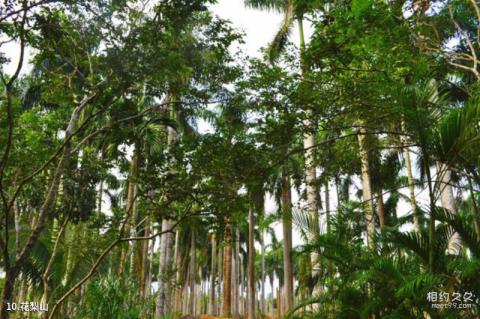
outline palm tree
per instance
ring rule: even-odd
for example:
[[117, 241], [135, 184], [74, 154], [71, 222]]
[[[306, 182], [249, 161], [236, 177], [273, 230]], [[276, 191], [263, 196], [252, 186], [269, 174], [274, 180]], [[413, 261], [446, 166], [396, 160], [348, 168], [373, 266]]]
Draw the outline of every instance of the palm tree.
[[[303, 15], [295, 5], [293, 0], [245, 0], [246, 5], [255, 8], [265, 10], [274, 10], [283, 12], [284, 17], [280, 26], [273, 40], [268, 47], [268, 56], [271, 62], [274, 62], [284, 50], [293, 25], [295, 20], [297, 20], [300, 37], [300, 55], [301, 73], [303, 78], [307, 77], [307, 67], [304, 62], [305, 42], [303, 23]], [[319, 221], [318, 213], [319, 205], [315, 159], [315, 125], [312, 119], [312, 111], [308, 107], [306, 113], [303, 123], [306, 129], [304, 134], [303, 141], [305, 163], [305, 178], [307, 205], [307, 212], [318, 225]], [[291, 240], [291, 214], [284, 207], [284, 214], [286, 214], [284, 221], [285, 251], [286, 260], [284, 261], [286, 290], [285, 291], [286, 297], [285, 308], [288, 312], [293, 303], [293, 284], [289, 284], [293, 281], [292, 264], [288, 261], [292, 253]], [[317, 253], [312, 251], [311, 260], [313, 265], [312, 272], [314, 276], [320, 272]], [[310, 237], [312, 240], [319, 235], [318, 227], [314, 227]], [[284, 176], [284, 186], [289, 185], [287, 181], [288, 177]], [[317, 290], [313, 293], [318, 293], [321, 291]], [[285, 205], [290, 205], [286, 200]]]

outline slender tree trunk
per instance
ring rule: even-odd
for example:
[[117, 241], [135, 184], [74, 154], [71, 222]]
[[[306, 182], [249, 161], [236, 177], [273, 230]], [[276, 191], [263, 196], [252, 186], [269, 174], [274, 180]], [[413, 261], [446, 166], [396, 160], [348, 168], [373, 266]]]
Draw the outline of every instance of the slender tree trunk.
[[15, 241], [15, 254], [16, 258], [18, 258], [20, 253], [20, 244], [21, 224], [21, 220], [20, 210], [18, 207], [17, 203], [14, 203], [13, 207], [14, 211], [14, 221]]
[[247, 312], [246, 298], [243, 296], [246, 296], [245, 291], [245, 280], [244, 272], [245, 274], [244, 267], [244, 262], [243, 257], [244, 256], [239, 253], [239, 287], [241, 296], [240, 301], [240, 307], [242, 316], [244, 316]]
[[188, 270], [186, 270], [186, 276], [185, 281], [183, 287], [183, 291], [182, 314], [188, 314], [189, 312], [189, 294], [188, 292], [190, 280], [190, 271]]
[[223, 282], [223, 302], [222, 317], [230, 317], [232, 313], [231, 304], [231, 295], [232, 291], [231, 287], [232, 281], [232, 226], [229, 222], [225, 230], [225, 240], [224, 238], [225, 245], [224, 249]]
[[[43, 290], [43, 294], [41, 300], [42, 304], [48, 304], [49, 294], [49, 284], [48, 279], [56, 257], [58, 250], [59, 243], [68, 222], [68, 218], [66, 218], [60, 229], [58, 231], [55, 237], [54, 241], [54, 245], [47, 265], [42, 275]], [[41, 317], [46, 318], [47, 312], [41, 313]]]
[[215, 302], [216, 280], [216, 276], [217, 256], [216, 258], [217, 252], [217, 246], [215, 233], [212, 233], [211, 238], [211, 268], [210, 270], [211, 274], [210, 283], [209, 298], [208, 313], [212, 315], [216, 315]]
[[191, 230], [190, 260], [189, 283], [190, 289], [190, 293], [189, 314], [191, 315], [195, 315], [195, 311], [196, 297], [195, 293], [196, 263], [196, 240], [195, 231]]
[[[415, 194], [415, 184], [413, 174], [412, 163], [409, 149], [407, 146], [408, 142], [404, 136], [401, 140], [402, 144], [402, 148], [403, 156], [405, 161], [405, 165], [407, 176], [408, 185], [409, 193], [409, 199], [411, 208], [413, 215], [414, 225], [414, 229], [417, 233], [420, 229], [419, 218], [417, 212], [417, 208]], [[406, 122], [402, 121], [402, 132], [405, 132], [405, 123]]]
[[271, 292], [271, 300], [270, 317], [273, 319], [275, 312], [274, 314], [275, 306], [274, 308], [275, 300], [275, 294], [274, 279], [274, 275], [270, 275], [272, 276], [269, 276], [270, 280]]
[[359, 125], [359, 131], [358, 138], [360, 151], [362, 183], [363, 195], [363, 200], [365, 207], [365, 215], [367, 227], [367, 244], [370, 249], [375, 249], [375, 244], [374, 240], [375, 234], [375, 223], [373, 214], [374, 210], [372, 194], [371, 177], [370, 172], [368, 150], [366, 138], [367, 131], [364, 126], [363, 121], [358, 121]]
[[340, 187], [341, 189], [341, 181], [339, 177], [337, 175], [335, 178], [335, 187], [337, 199], [337, 210], [341, 205], [342, 199], [341, 192]]
[[[138, 170], [140, 151], [139, 147], [135, 146], [134, 154], [132, 161], [132, 168], [131, 177], [135, 180], [129, 181], [129, 194], [131, 190], [130, 198], [127, 201], [127, 211], [132, 211], [131, 212], [130, 231], [129, 229], [130, 237], [137, 237], [137, 230], [138, 214], [136, 202], [137, 190], [137, 183], [136, 179], [138, 175]], [[135, 279], [139, 279], [138, 274], [135, 270], [135, 260], [137, 241], [132, 241], [129, 245], [129, 270], [131, 278], [138, 277]], [[130, 206], [132, 209], [130, 210]]]
[[[154, 252], [154, 241], [152, 241], [149, 248], [149, 263], [148, 267], [147, 280], [145, 294], [146, 297], [150, 296], [151, 291], [151, 287], [153, 276], [153, 272]], [[153, 227], [154, 227], [153, 223], [151, 223], [150, 228], [150, 232], [154, 231]]]
[[255, 319], [255, 306], [256, 302], [255, 291], [255, 258], [254, 235], [254, 230], [255, 222], [253, 205], [251, 204], [249, 209], [248, 220], [248, 255], [248, 291], [249, 299], [247, 317], [249, 319]]
[[[161, 236], [160, 247], [159, 266], [159, 270], [157, 278], [158, 286], [158, 294], [156, 302], [156, 316], [155, 318], [159, 319], [167, 315], [168, 310], [166, 296], [169, 292], [169, 275], [171, 264], [171, 259], [169, 255], [169, 249], [171, 245], [172, 235], [170, 232], [168, 232]], [[165, 232], [171, 229], [171, 225], [170, 220], [164, 219], [162, 223], [162, 232]]]
[[232, 273], [231, 277], [232, 283], [231, 295], [232, 303], [232, 317], [236, 319], [238, 319], [239, 315], [238, 300], [238, 295], [237, 276], [238, 258], [239, 257], [237, 251], [237, 243], [239, 243], [239, 237], [237, 233], [238, 232], [238, 228], [236, 228], [234, 234], [234, 246], [231, 248], [234, 249], [234, 253], [232, 255]]
[[[170, 304], [169, 282], [170, 284], [169, 275], [172, 265], [172, 250], [173, 236], [171, 232], [166, 232], [161, 235], [160, 244], [159, 282], [159, 292], [157, 299], [156, 310], [156, 319], [160, 318], [166, 315], [169, 311], [168, 307]], [[167, 147], [169, 150], [177, 139], [177, 133], [175, 129], [169, 126], [167, 129]], [[173, 100], [168, 93], [165, 100], [168, 104], [165, 104], [166, 110], [170, 112], [170, 116], [173, 121], [175, 118], [175, 111], [172, 104], [168, 103]], [[166, 231], [172, 228], [172, 222], [168, 219], [164, 219], [162, 222], [162, 231]], [[161, 287], [164, 290], [160, 290]]]
[[242, 261], [240, 251], [240, 231], [237, 227], [236, 230], [235, 253], [235, 258], [236, 260], [234, 269], [235, 269], [234, 275], [231, 276], [234, 278], [235, 286], [235, 292], [236, 296], [235, 297], [234, 302], [236, 305], [237, 312], [239, 317], [244, 313], [241, 306], [240, 302], [240, 298], [242, 294], [242, 292], [240, 289], [240, 283], [241, 279], [240, 274], [240, 270], [242, 265]]
[[284, 245], [283, 255], [284, 261], [284, 276], [285, 298], [284, 303], [286, 313], [292, 309], [294, 299], [293, 286], [293, 273], [292, 250], [292, 226], [291, 203], [291, 197], [290, 180], [289, 176], [284, 173], [282, 177], [282, 194], [281, 199]]
[[330, 218], [330, 210], [331, 212], [330, 205], [330, 195], [329, 180], [327, 177], [325, 184], [325, 207], [326, 217], [327, 233], [330, 233], [330, 223], [331, 225]]
[[237, 241], [235, 244], [235, 254], [237, 258], [237, 264], [235, 276], [235, 279], [237, 283], [236, 290], [237, 288], [237, 296], [236, 300], [238, 312], [240, 317], [244, 316], [245, 314], [244, 308], [242, 306], [241, 299], [243, 295], [243, 289], [241, 284], [242, 280], [242, 278], [241, 273], [242, 275], [243, 261], [242, 256], [240, 252], [240, 231], [237, 227]]
[[278, 319], [282, 318], [283, 312], [283, 306], [284, 308], [282, 301], [283, 298], [282, 297], [281, 286], [279, 286], [277, 290], [277, 317]]
[[383, 196], [383, 192], [381, 188], [379, 188], [377, 192], [377, 204], [378, 214], [379, 218], [380, 228], [383, 229], [385, 225], [385, 210]]
[[[148, 272], [148, 258], [150, 241], [149, 240], [145, 240], [142, 244], [141, 264], [140, 285], [140, 294], [143, 299], [147, 296]], [[144, 236], [148, 237], [149, 235], [150, 237], [150, 219], [147, 215], [145, 222], [144, 231]]]
[[[453, 192], [452, 182], [451, 175], [451, 171], [444, 165], [440, 163], [437, 163], [437, 178], [440, 182], [439, 186], [440, 190], [440, 197], [441, 203], [443, 208], [447, 209], [450, 213], [454, 214], [456, 213], [455, 200]], [[450, 238], [448, 244], [448, 253], [454, 255], [460, 255], [462, 246], [461, 239], [460, 235], [456, 231]]]
[[218, 301], [220, 301], [217, 306], [217, 314], [219, 314], [223, 312], [223, 303], [224, 305], [223, 298], [223, 288], [224, 268], [224, 253], [223, 255], [224, 248], [220, 247], [219, 246], [218, 253], [218, 263], [217, 267], [218, 271], [219, 279], [217, 287], [218, 291], [217, 294], [220, 300]]
[[[134, 153], [131, 161], [130, 168], [129, 178], [127, 191], [126, 206], [126, 211], [131, 213], [130, 222], [126, 223], [128, 228], [125, 232], [130, 233], [130, 236], [136, 236], [130, 232], [135, 231], [136, 215], [135, 210], [136, 186], [136, 180], [138, 171], [139, 151], [138, 146], [135, 146]], [[130, 244], [129, 248], [123, 247], [122, 246], [121, 253], [119, 269], [119, 274], [121, 277], [124, 273], [128, 254], [128, 250], [133, 251]]]
[[[429, 193], [430, 205], [430, 215], [428, 229], [428, 234], [429, 242], [428, 240], [429, 250], [429, 267], [433, 272], [434, 264], [434, 251], [435, 229], [435, 217], [433, 213], [435, 209], [435, 197], [432, 185], [432, 180], [430, 168], [430, 160], [428, 154], [423, 155], [423, 165], [427, 179], [427, 185]], [[425, 148], [422, 144], [422, 148], [425, 149]]]
[[196, 289], [196, 303], [195, 315], [201, 314], [202, 312], [202, 284], [203, 280], [202, 275], [202, 270], [200, 266], [198, 268], [198, 273], [200, 281], [200, 283], [195, 285]]
[[181, 311], [181, 304], [182, 286], [180, 286], [181, 281], [182, 277], [181, 271], [182, 271], [181, 263], [182, 261], [180, 250], [180, 231], [181, 230], [177, 229], [175, 235], [175, 241], [174, 258], [176, 265], [175, 264], [176, 272], [175, 270], [176, 282], [175, 290], [174, 305], [173, 310], [176, 312]]
[[261, 233], [260, 243], [261, 245], [261, 257], [260, 255], [261, 261], [261, 312], [264, 317], [267, 313], [266, 309], [265, 290], [265, 241], [264, 243], [265, 237], [265, 230], [262, 230]]
[[[313, 225], [309, 232], [309, 241], [313, 241], [319, 234], [319, 215], [318, 217], [319, 203], [318, 192], [316, 184], [317, 182], [315, 160], [315, 145], [314, 124], [312, 120], [313, 113], [309, 107], [306, 111], [306, 117], [303, 122], [304, 125], [307, 130], [303, 137], [305, 165], [307, 208], [308, 213]], [[298, 17], [298, 22], [300, 41], [300, 47], [301, 55], [300, 59], [302, 72], [302, 75], [305, 79], [307, 73], [306, 67], [304, 61], [305, 41], [302, 17]], [[312, 267], [312, 276], [315, 277], [319, 275], [321, 271], [321, 267], [318, 253], [311, 251], [310, 256]], [[315, 285], [313, 292], [314, 296], [318, 294], [322, 291], [320, 285]]]

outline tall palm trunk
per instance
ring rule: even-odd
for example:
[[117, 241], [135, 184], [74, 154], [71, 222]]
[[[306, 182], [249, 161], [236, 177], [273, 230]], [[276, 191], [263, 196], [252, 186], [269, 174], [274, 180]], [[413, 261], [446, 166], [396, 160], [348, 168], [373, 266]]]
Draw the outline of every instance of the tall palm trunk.
[[385, 220], [385, 210], [383, 196], [383, 192], [382, 188], [379, 187], [377, 191], [377, 207], [379, 219], [380, 228], [383, 229], [385, 225], [386, 221]]
[[[304, 135], [303, 140], [305, 164], [306, 192], [307, 202], [307, 211], [314, 226], [310, 229], [309, 236], [309, 241], [313, 241], [319, 234], [319, 219], [318, 215], [319, 205], [319, 201], [316, 183], [317, 183], [315, 160], [315, 147], [314, 124], [311, 118], [313, 114], [311, 109], [307, 108], [306, 113], [306, 117], [303, 122], [304, 125], [307, 131]], [[304, 78], [307, 74], [306, 67], [304, 61], [305, 41], [303, 23], [303, 18], [299, 16], [298, 23], [300, 40], [301, 64], [302, 75]], [[315, 277], [319, 275], [321, 271], [321, 267], [318, 253], [311, 251], [310, 256], [312, 267], [312, 276]], [[322, 291], [320, 285], [315, 285], [313, 292], [314, 296], [318, 294]]]
[[[168, 231], [169, 236], [162, 236], [160, 243], [159, 268], [157, 279], [158, 285], [158, 294], [156, 302], [156, 318], [158, 319], [164, 317], [168, 313], [167, 304], [168, 304], [166, 299], [169, 292], [169, 272], [171, 264], [170, 261], [170, 249], [172, 236]], [[162, 232], [166, 232], [171, 229], [171, 225], [170, 220], [164, 219], [161, 226]]]
[[280, 285], [277, 289], [277, 318], [280, 319], [282, 319], [281, 318], [283, 314], [284, 306], [282, 300], [282, 289]]
[[[224, 263], [224, 248], [220, 247], [219, 246], [218, 253], [218, 263], [217, 267], [218, 271], [219, 279], [218, 281], [219, 283], [217, 287], [218, 290], [217, 295], [219, 296], [220, 300], [220, 302], [218, 303], [216, 312], [219, 314], [223, 312], [223, 303], [224, 305], [223, 298], [223, 293]], [[222, 297], [221, 299], [220, 297], [221, 295]]]
[[224, 241], [225, 245], [224, 250], [223, 276], [223, 302], [222, 317], [230, 317], [232, 313], [231, 304], [231, 295], [232, 291], [231, 287], [232, 281], [232, 224], [228, 223], [225, 230], [225, 235]]
[[[141, 258], [141, 262], [140, 285], [140, 295], [143, 299], [147, 296], [146, 289], [147, 291], [148, 277], [148, 259], [150, 240], [145, 240], [142, 244]], [[150, 219], [148, 216], [145, 221], [144, 232], [143, 230], [143, 235], [147, 237], [150, 236]]]
[[[130, 229], [130, 237], [137, 237], [137, 232], [138, 212], [135, 199], [137, 195], [137, 182], [134, 180], [129, 182], [129, 193], [130, 191], [130, 182], [132, 186], [132, 192], [130, 200], [131, 202], [127, 204], [127, 211], [130, 211], [129, 208], [132, 204], [131, 214]], [[131, 241], [129, 248], [129, 271], [131, 277], [138, 277], [135, 279], [139, 280], [138, 273], [135, 268], [135, 263], [137, 243], [136, 241]], [[132, 161], [132, 166], [135, 166], [134, 176], [132, 173], [132, 178], [136, 178], [138, 174], [138, 168], [140, 152], [138, 145], [137, 147], [136, 145]]]
[[269, 275], [271, 290], [271, 300], [270, 317], [273, 319], [274, 317], [274, 312], [275, 306], [274, 308], [275, 300], [275, 292], [274, 279], [274, 275], [273, 273], [270, 277]]
[[[149, 257], [148, 266], [147, 277], [147, 281], [145, 285], [145, 297], [151, 296], [150, 295], [151, 291], [151, 287], [153, 276], [153, 272], [154, 252], [154, 242], [152, 241], [149, 248], [148, 259]], [[150, 228], [150, 232], [154, 231], [153, 226], [154, 228], [153, 223], [151, 223]]]
[[254, 235], [254, 230], [255, 222], [253, 204], [251, 204], [249, 209], [248, 218], [248, 294], [249, 298], [248, 300], [248, 304], [247, 319], [255, 319], [255, 306], [256, 302], [255, 291], [255, 258]]
[[239, 254], [239, 260], [240, 258], [239, 267], [239, 286], [241, 294], [240, 304], [241, 314], [244, 315], [247, 313], [247, 308], [246, 310], [247, 305], [246, 298], [242, 296], [246, 296], [245, 291], [245, 279], [244, 272], [245, 274], [243, 254], [242, 256], [239, 252]]
[[196, 240], [195, 231], [192, 230], [191, 234], [190, 255], [189, 279], [189, 288], [190, 292], [189, 307], [188, 313], [191, 315], [195, 315], [195, 311], [196, 297], [195, 293], [196, 263]]
[[232, 288], [231, 296], [232, 300], [232, 317], [237, 319], [239, 316], [239, 311], [240, 313], [238, 302], [239, 291], [238, 290], [237, 272], [239, 261], [239, 257], [237, 247], [239, 243], [239, 231], [236, 227], [234, 236], [235, 238], [234, 243], [236, 244], [231, 248], [234, 249], [234, 253], [232, 253], [232, 273], [231, 277], [232, 283], [231, 282]]
[[[160, 241], [160, 253], [159, 274], [159, 292], [156, 303], [156, 319], [160, 318], [168, 313], [167, 305], [170, 305], [169, 299], [170, 295], [169, 291], [169, 277], [167, 274], [172, 266], [172, 252], [173, 234], [169, 231], [172, 227], [172, 222], [168, 219], [164, 219], [162, 222], [162, 233]], [[177, 133], [175, 129], [169, 126], [167, 129], [167, 149], [171, 148], [177, 138]], [[174, 99], [168, 95], [165, 99], [167, 111], [170, 110], [171, 118], [175, 119], [175, 113], [172, 105], [169, 102]], [[161, 287], [164, 290], [160, 290]]]
[[261, 249], [261, 257], [260, 255], [261, 261], [261, 297], [260, 302], [261, 302], [260, 306], [262, 315], [265, 316], [267, 312], [266, 310], [265, 289], [265, 241], [264, 243], [265, 237], [265, 230], [262, 230], [261, 235], [260, 241]]
[[[409, 192], [409, 199], [414, 221], [414, 229], [417, 233], [420, 229], [420, 225], [419, 220], [417, 213], [417, 208], [415, 194], [415, 185], [413, 176], [412, 163], [409, 148], [406, 146], [408, 145], [406, 137], [401, 137], [403, 155], [405, 162], [405, 167], [407, 175], [408, 186]], [[405, 123], [402, 119], [401, 128], [402, 132], [406, 132]]]
[[210, 285], [209, 296], [208, 313], [212, 315], [216, 315], [215, 302], [216, 280], [217, 253], [217, 246], [215, 233], [212, 233], [211, 238], [211, 266], [210, 273], [211, 271]]
[[[440, 196], [440, 200], [443, 208], [447, 209], [451, 213], [456, 214], [455, 200], [453, 192], [452, 182], [451, 175], [451, 171], [443, 164], [437, 162], [437, 179], [439, 180]], [[462, 246], [460, 236], [456, 231], [450, 238], [448, 244], [448, 253], [454, 255], [460, 255]]]
[[375, 224], [373, 212], [374, 212], [372, 193], [371, 177], [370, 172], [368, 151], [366, 139], [367, 130], [364, 126], [363, 121], [358, 121], [359, 125], [359, 132], [358, 137], [360, 153], [361, 165], [361, 173], [363, 196], [363, 200], [365, 207], [365, 215], [367, 227], [367, 244], [369, 248], [373, 250], [375, 247], [374, 239], [375, 233]]
[[326, 229], [327, 233], [330, 233], [330, 226], [331, 222], [330, 213], [330, 192], [329, 181], [328, 176], [325, 182], [325, 203], [326, 223]]
[[242, 268], [242, 258], [240, 248], [240, 231], [237, 227], [236, 231], [235, 252], [236, 259], [234, 275], [231, 276], [234, 278], [235, 286], [235, 290], [236, 296], [234, 300], [235, 305], [236, 304], [238, 315], [240, 317], [245, 313], [242, 308], [240, 301], [241, 296], [243, 293], [241, 289], [240, 283], [241, 283], [240, 269]]
[[291, 200], [290, 177], [285, 173], [283, 173], [282, 180], [282, 194], [281, 198], [283, 231], [284, 243], [283, 256], [284, 270], [284, 308], [286, 312], [292, 309], [294, 296], [293, 289], [293, 274], [292, 251], [292, 225], [291, 204]]
[[[134, 153], [131, 161], [130, 168], [129, 178], [127, 191], [126, 206], [126, 212], [131, 215], [130, 220], [127, 224], [126, 228], [126, 232], [133, 236], [131, 232], [135, 230], [136, 217], [135, 206], [135, 200], [137, 188], [136, 181], [138, 170], [139, 150], [137, 146], [135, 146]], [[130, 249], [126, 247], [122, 247], [121, 252], [119, 268], [119, 275], [123, 275], [125, 270], [128, 253]]]
[[180, 285], [182, 276], [182, 269], [181, 265], [182, 259], [180, 251], [180, 231], [178, 228], [175, 233], [175, 240], [174, 257], [176, 269], [175, 273], [176, 283], [174, 298], [173, 308], [174, 312], [182, 311], [181, 310], [181, 302], [182, 286]]

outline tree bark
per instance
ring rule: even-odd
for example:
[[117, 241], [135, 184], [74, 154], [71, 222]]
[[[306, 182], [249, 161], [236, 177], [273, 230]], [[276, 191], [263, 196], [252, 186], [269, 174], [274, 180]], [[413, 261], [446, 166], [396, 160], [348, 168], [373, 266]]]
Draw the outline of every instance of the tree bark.
[[265, 241], [264, 243], [265, 237], [265, 230], [262, 230], [261, 233], [260, 243], [261, 245], [261, 257], [260, 255], [261, 261], [261, 307], [260, 305], [262, 315], [265, 316], [267, 313], [266, 309], [265, 290]]
[[209, 298], [208, 313], [212, 315], [216, 315], [215, 302], [216, 280], [216, 276], [217, 256], [216, 258], [217, 252], [217, 246], [215, 233], [211, 233], [211, 268], [210, 270], [211, 274], [210, 283]]
[[[159, 292], [156, 304], [156, 318], [160, 318], [167, 315], [169, 311], [168, 307], [170, 304], [169, 282], [170, 284], [169, 275], [172, 265], [172, 248], [173, 236], [171, 232], [166, 232], [161, 236], [160, 243], [160, 252], [159, 275]], [[167, 129], [167, 149], [171, 148], [177, 138], [177, 133], [175, 129], [169, 126]], [[165, 100], [166, 102], [165, 107], [167, 111], [170, 111], [172, 120], [175, 120], [175, 111], [172, 104], [168, 102], [174, 99], [167, 93]], [[162, 231], [165, 226], [167, 229], [171, 228], [171, 219], [165, 218], [162, 222]], [[175, 158], [171, 161], [175, 162]], [[194, 275], [192, 279], [196, 279]], [[161, 287], [164, 291], [160, 290]]]
[[195, 233], [193, 230], [191, 233], [190, 256], [189, 279], [190, 298], [189, 301], [189, 314], [191, 315], [195, 315], [195, 311], [196, 297], [195, 293], [196, 263], [196, 238]]
[[[312, 120], [313, 112], [309, 107], [306, 111], [306, 117], [303, 122], [304, 125], [307, 130], [303, 137], [304, 154], [306, 194], [307, 200], [307, 210], [312, 224], [309, 233], [309, 241], [313, 241], [319, 234], [319, 215], [318, 217], [319, 203], [318, 192], [316, 184], [317, 182], [315, 160], [315, 147], [314, 124]], [[300, 41], [300, 49], [301, 55], [300, 60], [302, 73], [302, 77], [307, 76], [307, 70], [304, 62], [305, 42], [303, 23], [303, 17], [298, 17], [298, 22]], [[310, 254], [310, 258], [312, 266], [312, 276], [315, 277], [319, 275], [321, 271], [321, 267], [318, 253], [312, 251]], [[321, 287], [316, 284], [313, 291], [314, 296], [321, 292]]]
[[272, 319], [274, 318], [274, 312], [275, 306], [274, 308], [275, 300], [275, 290], [276, 292], [274, 285], [274, 276], [273, 273], [270, 277], [269, 275], [270, 280], [271, 290], [271, 302], [270, 315]]
[[248, 265], [248, 293], [249, 297], [247, 317], [249, 319], [254, 319], [256, 310], [255, 309], [256, 300], [255, 291], [255, 258], [254, 235], [254, 231], [255, 221], [253, 205], [251, 204], [249, 209], [248, 218]]
[[[135, 236], [134, 230], [135, 232], [136, 215], [135, 208], [136, 186], [136, 182], [138, 167], [138, 156], [139, 151], [136, 145], [135, 147], [130, 166], [129, 178], [128, 182], [126, 204], [126, 211], [131, 213], [130, 220], [127, 226], [127, 233], [130, 233], [131, 238]], [[130, 251], [133, 253], [133, 249], [131, 248], [134, 243], [129, 243], [129, 247], [122, 247], [120, 255], [120, 262], [118, 270], [118, 275], [123, 276], [126, 267], [127, 257]], [[132, 263], [130, 266], [133, 266], [133, 260]]]
[[[47, 265], [42, 275], [43, 289], [43, 294], [41, 300], [42, 304], [47, 304], [49, 296], [49, 285], [48, 281], [51, 269], [52, 269], [54, 261], [56, 257], [59, 243], [68, 222], [68, 218], [67, 217], [58, 232], [54, 241], [54, 245]], [[44, 312], [41, 317], [45, 319], [48, 313]]]
[[327, 233], [330, 233], [330, 195], [329, 180], [327, 176], [327, 180], [325, 182], [325, 209], [326, 217]]
[[383, 196], [383, 192], [381, 188], [379, 188], [377, 192], [377, 207], [379, 219], [380, 227], [380, 229], [383, 229], [385, 225], [385, 210]]
[[[442, 207], [448, 210], [451, 214], [456, 214], [456, 208], [452, 185], [451, 172], [444, 164], [437, 162], [437, 177], [440, 182], [439, 186], [440, 190], [440, 199]], [[450, 238], [448, 244], [448, 253], [452, 255], [460, 255], [462, 247], [461, 238], [459, 234], [456, 231]]]
[[374, 240], [375, 234], [375, 223], [373, 214], [374, 210], [372, 194], [371, 177], [370, 172], [368, 151], [366, 139], [367, 130], [364, 126], [363, 121], [359, 121], [359, 132], [358, 136], [361, 164], [361, 174], [363, 194], [363, 200], [365, 207], [365, 214], [367, 229], [367, 244], [370, 250], [375, 249], [375, 244]]
[[238, 296], [239, 295], [237, 281], [237, 268], [239, 263], [238, 258], [237, 244], [239, 244], [239, 239], [238, 228], [236, 228], [234, 232], [234, 244], [232, 247], [233, 251], [232, 256], [232, 273], [231, 277], [232, 283], [231, 295], [232, 303], [232, 317], [236, 319], [240, 318], [239, 317], [239, 313]]
[[284, 311], [282, 311], [284, 307], [282, 301], [282, 288], [279, 286], [277, 290], [277, 317], [278, 319], [282, 318], [283, 312]]
[[238, 309], [239, 315], [242, 319], [246, 314], [245, 307], [242, 307], [241, 299], [243, 295], [242, 284], [241, 286], [242, 280], [243, 280], [241, 276], [242, 272], [241, 270], [243, 267], [243, 257], [241, 253], [240, 232], [241, 231], [237, 228], [236, 238], [237, 238], [235, 247], [238, 263], [237, 261], [236, 268], [236, 280], [237, 297], [236, 301]]
[[[414, 225], [414, 230], [419, 233], [420, 227], [419, 219], [417, 213], [417, 208], [415, 194], [415, 185], [413, 176], [412, 163], [409, 148], [407, 147], [408, 143], [406, 137], [401, 137], [403, 157], [405, 161], [405, 165], [407, 176], [408, 185], [409, 193], [409, 197], [410, 205], [412, 210]], [[405, 123], [402, 119], [401, 127], [402, 125], [402, 132], [405, 132]]]
[[231, 308], [231, 295], [232, 291], [231, 287], [232, 281], [232, 224], [228, 223], [225, 230], [225, 236], [224, 241], [225, 245], [224, 250], [223, 281], [223, 302], [222, 317], [230, 317], [232, 313]]
[[[155, 318], [159, 319], [167, 315], [167, 306], [166, 295], [168, 294], [169, 278], [169, 272], [171, 264], [169, 256], [169, 252], [170, 242], [172, 238], [172, 234], [168, 232], [163, 234], [160, 243], [159, 269], [157, 281], [158, 281], [158, 294], [156, 302], [156, 316]], [[162, 222], [162, 232], [166, 231], [171, 229], [171, 224], [169, 220], [165, 219]]]
[[[131, 173], [128, 190], [127, 203], [127, 211], [131, 211], [131, 219], [129, 225], [129, 229], [130, 237], [137, 237], [137, 226], [138, 212], [136, 208], [136, 201], [135, 199], [137, 195], [137, 182], [138, 170], [140, 151], [139, 147], [136, 144], [132, 160], [131, 169]], [[128, 250], [129, 250], [128, 254], [130, 259], [129, 262], [129, 272], [131, 277], [137, 276], [134, 268], [135, 262], [135, 249], [137, 244], [138, 243], [134, 241], [130, 243]], [[132, 207], [132, 209], [129, 208]]]
[[177, 312], [181, 311], [181, 304], [182, 286], [180, 286], [181, 281], [182, 277], [182, 272], [181, 274], [182, 269], [181, 264], [182, 260], [180, 248], [180, 231], [181, 230], [177, 229], [175, 235], [175, 241], [174, 258], [176, 265], [176, 272], [175, 270], [176, 278], [176, 284], [173, 309], [176, 313]]
[[[150, 241], [146, 240], [142, 243], [141, 263], [140, 286], [140, 295], [143, 299], [148, 295], [147, 288], [149, 289], [148, 277], [148, 261], [149, 249]], [[150, 219], [147, 215], [145, 222], [144, 231], [144, 236], [150, 236]]]
[[291, 197], [290, 180], [289, 176], [284, 173], [282, 177], [282, 194], [281, 198], [283, 231], [284, 243], [283, 257], [284, 269], [284, 276], [285, 298], [284, 303], [286, 313], [287, 312], [292, 309], [293, 303], [293, 273], [292, 250], [292, 226], [291, 203]]
[[[145, 294], [146, 297], [150, 296], [151, 290], [151, 286], [153, 278], [153, 273], [154, 253], [154, 241], [152, 241], [149, 248], [149, 254], [148, 259], [149, 257], [148, 266], [147, 280]], [[150, 232], [152, 233], [154, 232], [153, 223], [151, 223], [150, 228]]]
[[223, 309], [223, 290], [224, 264], [224, 253], [223, 255], [224, 248], [220, 247], [218, 249], [218, 259], [217, 257], [218, 263], [217, 267], [218, 271], [218, 283], [217, 287], [218, 291], [217, 294], [220, 300], [219, 301], [216, 312], [218, 314], [222, 313]]
[[240, 289], [240, 283], [241, 279], [240, 274], [240, 270], [242, 266], [242, 262], [240, 250], [240, 231], [237, 226], [235, 237], [235, 265], [232, 270], [234, 270], [232, 276], [234, 284], [235, 282], [234, 288], [235, 294], [235, 298], [232, 297], [232, 300], [235, 305], [236, 309], [236, 314], [239, 319], [244, 312], [243, 311], [240, 302], [240, 298], [242, 293]]

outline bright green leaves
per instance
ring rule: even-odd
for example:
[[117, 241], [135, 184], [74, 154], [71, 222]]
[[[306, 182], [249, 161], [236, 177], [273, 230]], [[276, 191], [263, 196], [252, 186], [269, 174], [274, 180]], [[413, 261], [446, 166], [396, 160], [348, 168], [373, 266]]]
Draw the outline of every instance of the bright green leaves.
[[480, 104], [473, 102], [467, 103], [465, 107], [458, 109], [454, 109], [447, 113], [445, 117], [440, 122], [438, 128], [438, 133], [436, 141], [436, 149], [439, 157], [443, 162], [453, 166], [457, 165], [464, 166], [469, 166], [473, 167], [478, 165], [478, 160], [480, 156]]
[[355, 17], [358, 18], [366, 13], [366, 12], [371, 10], [374, 3], [374, 0], [352, 0], [352, 12]]

